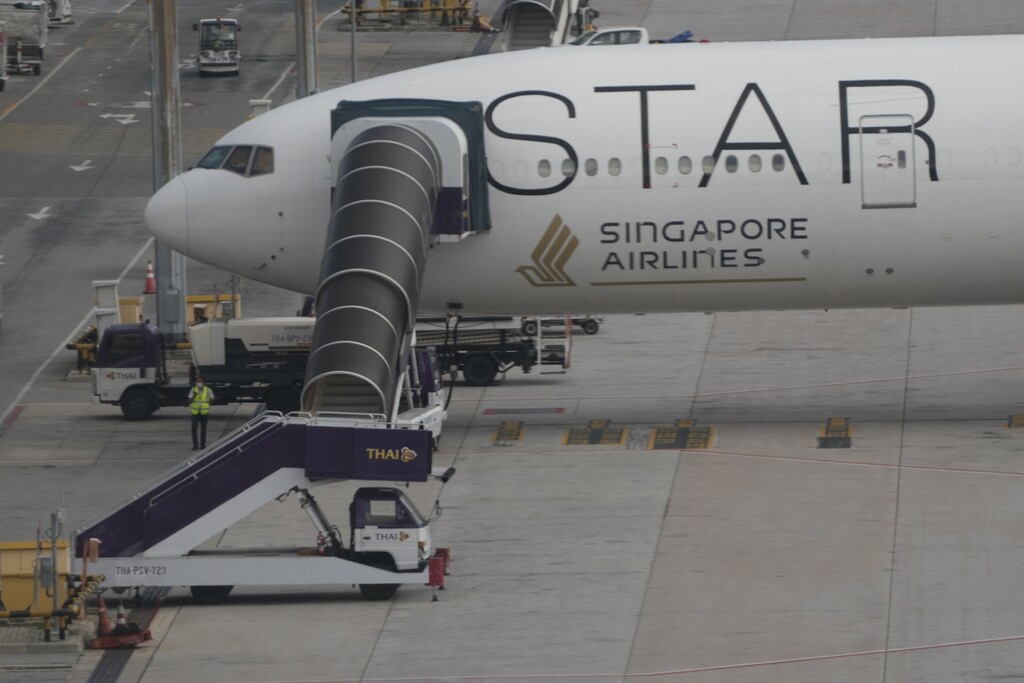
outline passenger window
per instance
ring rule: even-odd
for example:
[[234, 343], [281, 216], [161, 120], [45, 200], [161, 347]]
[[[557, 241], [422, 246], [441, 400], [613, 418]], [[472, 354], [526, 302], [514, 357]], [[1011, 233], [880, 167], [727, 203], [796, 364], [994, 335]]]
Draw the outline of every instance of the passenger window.
[[657, 157], [655, 161], [655, 172], [659, 175], [665, 175], [668, 171], [668, 160], [664, 157]]
[[680, 174], [686, 175], [692, 172], [692, 162], [689, 156], [684, 156], [679, 158], [678, 163], [678, 170]]
[[254, 156], [250, 175], [254, 176], [273, 173], [274, 169], [274, 154], [272, 149], [267, 147], [257, 147]]
[[621, 161], [617, 158], [611, 158], [608, 163], [608, 171], [611, 176], [618, 176], [621, 171]]
[[538, 166], [538, 175], [543, 178], [549, 177], [551, 173], [551, 165], [549, 161], [545, 159], [539, 161]]
[[715, 157], [708, 155], [703, 157], [702, 165], [704, 173], [708, 174], [713, 172], [715, 168], [716, 162]]
[[738, 169], [738, 158], [734, 155], [728, 155], [726, 158], [726, 171], [729, 173], [735, 173]]
[[563, 159], [561, 166], [561, 171], [563, 176], [568, 177], [575, 175], [576, 171], [576, 166], [575, 162], [571, 159]]
[[598, 164], [597, 160], [592, 158], [588, 158], [585, 162], [585, 171], [588, 176], [595, 176], [598, 171]]
[[762, 161], [760, 155], [754, 154], [749, 157], [748, 162], [748, 166], [750, 171], [756, 173], [760, 171], [762, 167]]
[[777, 172], [782, 172], [785, 168], [785, 157], [781, 154], [775, 154], [772, 158], [772, 168]]
[[252, 146], [237, 146], [232, 151], [224, 163], [223, 168], [240, 174], [245, 175], [248, 168], [249, 159], [252, 152]]
[[215, 146], [204, 156], [197, 165], [197, 167], [211, 169], [219, 169], [230, 152], [232, 148], [229, 146]]

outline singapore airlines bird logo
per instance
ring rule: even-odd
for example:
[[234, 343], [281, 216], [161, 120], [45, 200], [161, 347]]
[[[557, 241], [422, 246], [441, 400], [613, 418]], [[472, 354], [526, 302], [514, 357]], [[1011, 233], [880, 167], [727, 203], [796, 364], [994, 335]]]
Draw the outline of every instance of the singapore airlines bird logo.
[[564, 266], [579, 244], [578, 238], [574, 236], [568, 226], [564, 224], [560, 216], [556, 214], [540, 241], [531, 254], [532, 265], [519, 267], [515, 271], [522, 274], [530, 284], [536, 287], [559, 286], [575, 286], [575, 283], [564, 270]]

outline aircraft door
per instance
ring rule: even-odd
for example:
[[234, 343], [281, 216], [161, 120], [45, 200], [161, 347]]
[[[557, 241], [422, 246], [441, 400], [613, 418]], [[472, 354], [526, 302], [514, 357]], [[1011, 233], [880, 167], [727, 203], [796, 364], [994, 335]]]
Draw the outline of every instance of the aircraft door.
[[865, 115], [860, 118], [859, 127], [862, 200], [862, 208], [899, 208], [916, 206], [916, 169], [914, 155], [914, 118], [909, 115]]

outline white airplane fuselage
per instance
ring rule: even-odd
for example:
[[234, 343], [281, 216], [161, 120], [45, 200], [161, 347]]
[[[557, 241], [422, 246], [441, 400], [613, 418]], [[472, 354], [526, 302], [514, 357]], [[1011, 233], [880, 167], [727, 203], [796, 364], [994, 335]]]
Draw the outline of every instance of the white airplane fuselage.
[[249, 178], [223, 169], [192, 169], [164, 187], [147, 207], [147, 222], [157, 238], [181, 253], [256, 280], [306, 293], [316, 291], [338, 160], [332, 166], [330, 111], [340, 102], [415, 97], [482, 103], [492, 229], [430, 250], [420, 308], [438, 310], [459, 301], [463, 312], [510, 313], [709, 311], [1024, 303], [1024, 74], [1024, 36], [975, 37], [536, 49], [444, 63], [380, 77], [311, 96], [257, 117], [225, 135], [218, 145], [264, 145], [274, 149], [274, 172]]

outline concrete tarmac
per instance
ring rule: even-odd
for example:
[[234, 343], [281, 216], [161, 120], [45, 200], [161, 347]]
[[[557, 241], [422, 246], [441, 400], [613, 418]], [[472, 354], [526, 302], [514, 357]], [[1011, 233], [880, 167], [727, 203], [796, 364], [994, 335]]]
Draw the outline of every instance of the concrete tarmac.
[[[1020, 307], [921, 310], [642, 316], [609, 316], [597, 336], [573, 336], [571, 369], [564, 375], [512, 372], [491, 388], [456, 386], [437, 464], [453, 464], [459, 472], [441, 493], [442, 516], [432, 524], [435, 542], [453, 547], [454, 573], [436, 603], [427, 587], [407, 586], [389, 603], [364, 602], [354, 588], [239, 588], [220, 606], [193, 605], [184, 588], [172, 590], [154, 622], [155, 641], [134, 651], [120, 680], [164, 681], [421, 680], [523, 681], [552, 680], [783, 681], [972, 681], [996, 675], [1013, 678], [1024, 672], [1024, 628], [1015, 580], [1024, 554], [1019, 535], [1024, 470], [1019, 458], [1024, 430], [1007, 427], [1007, 416], [1021, 409], [1016, 394], [1024, 365], [1011, 343], [964, 343], [964, 330], [985, 330], [985, 338], [1011, 340], [1019, 331]], [[123, 422], [116, 408], [89, 405], [84, 386], [55, 375], [37, 386], [3, 437], [3, 471], [24, 483], [4, 501], [5, 520], [29, 522], [51, 509], [37, 492], [61, 485], [72, 523], [83, 521], [189, 453], [185, 409], [166, 409], [146, 423]], [[224, 548], [313, 542], [315, 532], [294, 500], [269, 504], [215, 540]], [[660, 449], [651, 438], [683, 418], [710, 429], [710, 444]], [[335, 521], [343, 520], [354, 484], [321, 486], [317, 497]], [[827, 418], [850, 419], [850, 448], [819, 448], [818, 438]], [[214, 435], [247, 418], [246, 410], [220, 407], [213, 410]], [[421, 509], [429, 510], [441, 486], [427, 483], [410, 490]], [[84, 681], [102, 655], [88, 651], [68, 675]], [[593, 420], [610, 421], [590, 439], [609, 442], [571, 445]], [[521, 439], [498, 439], [499, 426], [517, 421]]]
[[[435, 542], [453, 548], [454, 571], [436, 603], [426, 587], [406, 586], [388, 603], [365, 602], [353, 587], [238, 588], [222, 605], [195, 605], [184, 588], [172, 590], [153, 621], [154, 641], [132, 650], [117, 678], [124, 681], [623, 681], [724, 682], [787, 681], [971, 681], [1024, 678], [1024, 618], [1016, 574], [1024, 559], [1020, 531], [1024, 468], [1020, 458], [1024, 429], [1009, 426], [1021, 409], [1023, 307], [608, 316], [597, 336], [575, 335], [567, 374], [511, 373], [491, 388], [455, 387], [437, 464], [453, 464], [459, 471], [451, 483], [416, 485], [409, 491], [423, 511], [440, 495], [444, 513], [432, 525]], [[83, 523], [190, 454], [186, 410], [170, 407], [146, 422], [124, 422], [117, 408], [90, 404], [88, 382], [73, 377], [73, 353], [43, 360], [61, 339], [53, 337], [39, 364], [23, 367], [0, 433], [0, 520], [4, 540], [33, 538], [38, 524], [63, 499], [70, 528]], [[642, 24], [658, 35], [687, 29], [712, 40], [1010, 32], [1024, 29], [1024, 8], [993, 2], [717, 2], [631, 0], [600, 7], [602, 25]], [[224, 547], [312, 543], [316, 533], [294, 500], [271, 503], [211, 542]], [[102, 680], [103, 652], [78, 655], [54, 652], [0, 657], [0, 680]], [[377, 36], [364, 49], [379, 55], [376, 72], [411, 59], [410, 45], [435, 57], [464, 49], [420, 36], [408, 42]], [[291, 312], [298, 296], [250, 286], [246, 315]], [[355, 484], [321, 486], [317, 497], [334, 520], [343, 521]], [[821, 448], [819, 438], [829, 417], [849, 420], [849, 448]], [[210, 425], [214, 437], [247, 420], [251, 408], [216, 407]], [[344, 82], [343, 36], [324, 33], [332, 79]], [[125, 280], [125, 291], [142, 290], [137, 268]], [[683, 444], [678, 420], [688, 420], [694, 440]], [[61, 315], [76, 320], [85, 314], [74, 300]], [[197, 282], [214, 282], [219, 275], [197, 268]]]

